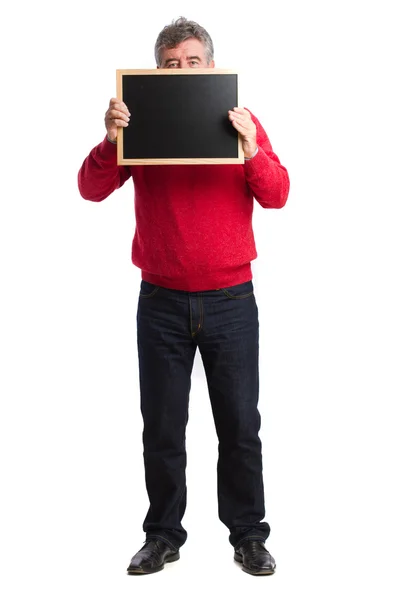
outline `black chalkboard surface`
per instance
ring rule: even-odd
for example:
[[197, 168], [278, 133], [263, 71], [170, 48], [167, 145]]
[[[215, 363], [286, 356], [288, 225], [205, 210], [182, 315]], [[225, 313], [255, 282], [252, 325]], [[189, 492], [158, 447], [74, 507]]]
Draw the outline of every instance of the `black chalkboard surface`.
[[118, 129], [117, 146], [117, 160], [119, 165], [152, 164], [232, 164], [245, 162], [239, 134], [230, 123], [227, 111], [238, 105], [238, 75], [235, 71], [219, 69], [188, 69], [117, 70], [117, 97], [125, 102], [131, 115], [128, 127]]

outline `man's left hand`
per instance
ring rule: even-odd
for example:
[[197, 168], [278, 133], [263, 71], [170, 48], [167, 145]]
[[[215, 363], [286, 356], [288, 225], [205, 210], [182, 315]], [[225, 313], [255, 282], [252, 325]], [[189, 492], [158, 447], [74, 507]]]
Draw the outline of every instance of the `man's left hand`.
[[242, 144], [245, 157], [251, 157], [257, 149], [256, 136], [256, 126], [251, 117], [250, 113], [246, 109], [238, 107], [234, 107], [234, 109], [228, 111], [229, 117], [234, 127], [242, 135]]

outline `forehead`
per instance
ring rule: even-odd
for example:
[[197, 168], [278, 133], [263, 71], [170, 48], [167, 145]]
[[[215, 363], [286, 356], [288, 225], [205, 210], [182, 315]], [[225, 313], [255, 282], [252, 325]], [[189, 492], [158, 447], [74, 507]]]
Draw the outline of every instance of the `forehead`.
[[203, 43], [196, 39], [192, 38], [184, 41], [179, 44], [174, 48], [170, 49], [164, 49], [162, 52], [162, 59], [166, 60], [169, 58], [176, 58], [192, 56], [198, 56], [201, 58], [205, 57], [205, 51]]

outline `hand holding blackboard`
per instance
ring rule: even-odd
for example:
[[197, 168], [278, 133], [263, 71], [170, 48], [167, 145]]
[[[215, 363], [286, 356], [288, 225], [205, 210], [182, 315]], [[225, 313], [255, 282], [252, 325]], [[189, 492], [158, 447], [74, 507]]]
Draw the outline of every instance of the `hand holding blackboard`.
[[125, 126], [127, 113], [123, 113], [125, 117], [118, 130], [117, 141], [117, 165], [194, 164], [244, 164], [244, 155], [238, 129], [246, 119], [242, 113], [238, 114], [238, 122], [233, 126], [229, 119], [229, 110], [238, 106], [238, 75], [235, 71], [211, 68], [178, 68], [180, 69], [117, 70], [117, 97], [131, 114], [129, 126]]
[[105, 114], [105, 124], [107, 132], [107, 136], [110, 141], [115, 142], [117, 138], [118, 127], [127, 127], [131, 116], [127, 107], [125, 103], [115, 98], [110, 99], [109, 107]]
[[257, 148], [257, 129], [255, 124], [252, 119], [249, 111], [240, 107], [234, 107], [234, 109], [229, 111], [229, 118], [235, 128], [242, 136], [242, 143], [245, 157], [249, 158], [253, 155]]

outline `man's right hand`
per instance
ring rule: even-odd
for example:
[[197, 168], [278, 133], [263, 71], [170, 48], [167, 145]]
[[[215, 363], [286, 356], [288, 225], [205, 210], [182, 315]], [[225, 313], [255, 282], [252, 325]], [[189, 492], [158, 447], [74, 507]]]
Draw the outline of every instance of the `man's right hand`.
[[117, 127], [128, 127], [130, 114], [128, 109], [124, 102], [115, 98], [111, 98], [107, 112], [105, 114], [105, 124], [107, 131], [107, 135], [110, 141], [116, 141], [117, 137]]

